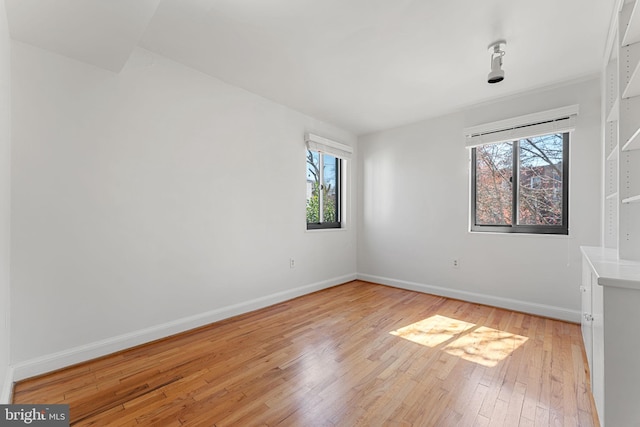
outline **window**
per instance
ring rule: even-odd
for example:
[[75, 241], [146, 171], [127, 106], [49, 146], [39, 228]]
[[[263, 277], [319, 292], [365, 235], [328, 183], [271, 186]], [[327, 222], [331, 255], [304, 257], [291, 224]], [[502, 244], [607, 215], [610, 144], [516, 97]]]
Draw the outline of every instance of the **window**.
[[466, 146], [471, 149], [471, 194], [470, 225], [471, 231], [568, 235], [569, 185], [569, 146], [570, 132], [574, 130], [578, 111], [577, 104], [556, 109], [480, 125], [465, 129]]
[[340, 159], [330, 155], [311, 150], [307, 150], [307, 203], [306, 207], [307, 225], [307, 229], [318, 228], [340, 228]]
[[342, 180], [347, 158], [349, 158], [352, 151], [351, 147], [308, 133], [306, 139], [307, 144], [306, 159], [306, 215], [307, 229], [318, 229], [341, 228], [343, 221], [343, 193]]
[[472, 149], [472, 231], [508, 232], [513, 233], [568, 234], [568, 165], [569, 133], [555, 133], [511, 141], [478, 146]]

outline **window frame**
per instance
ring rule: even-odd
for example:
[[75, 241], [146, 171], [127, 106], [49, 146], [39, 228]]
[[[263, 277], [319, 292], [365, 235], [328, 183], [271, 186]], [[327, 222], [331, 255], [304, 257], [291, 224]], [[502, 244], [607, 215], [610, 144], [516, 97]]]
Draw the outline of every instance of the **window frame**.
[[544, 135], [562, 134], [563, 139], [562, 178], [562, 225], [522, 225], [518, 224], [519, 189], [520, 161], [520, 153], [519, 147], [520, 141], [527, 139], [523, 137], [519, 139], [511, 141], [504, 141], [513, 143], [512, 166], [512, 224], [508, 225], [484, 225], [476, 223], [477, 179], [476, 175], [477, 169], [476, 145], [471, 149], [471, 187], [470, 232], [478, 232], [538, 234], [569, 235], [569, 148], [570, 132], [550, 132]]
[[[306, 152], [313, 152], [318, 153], [319, 161], [319, 180], [320, 184], [319, 201], [319, 214], [320, 222], [314, 223], [306, 222], [306, 229], [309, 230], [336, 229], [342, 228], [342, 182], [343, 178], [342, 174], [343, 168], [343, 161], [346, 160], [331, 153], [325, 153], [315, 149], [307, 148]], [[322, 190], [324, 186], [324, 155], [328, 155], [333, 156], [336, 162], [335, 169], [335, 175], [336, 183], [335, 187], [336, 191], [336, 217], [337, 221], [322, 221], [324, 213], [323, 192]]]

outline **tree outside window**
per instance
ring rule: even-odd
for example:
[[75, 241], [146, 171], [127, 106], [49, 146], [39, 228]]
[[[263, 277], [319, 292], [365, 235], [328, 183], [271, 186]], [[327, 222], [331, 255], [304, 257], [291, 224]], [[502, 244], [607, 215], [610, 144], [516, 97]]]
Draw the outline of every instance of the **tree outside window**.
[[307, 202], [306, 209], [307, 229], [332, 228], [340, 228], [340, 159], [331, 155], [311, 150], [307, 150]]
[[472, 153], [472, 231], [515, 232], [553, 234], [568, 234], [568, 133], [559, 133], [521, 139], [517, 141], [489, 144], [473, 148]]

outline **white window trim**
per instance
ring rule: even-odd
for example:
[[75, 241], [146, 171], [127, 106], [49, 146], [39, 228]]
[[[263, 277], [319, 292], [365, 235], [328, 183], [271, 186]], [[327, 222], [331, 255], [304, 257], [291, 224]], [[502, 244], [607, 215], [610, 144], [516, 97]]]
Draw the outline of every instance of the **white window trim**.
[[471, 148], [479, 146], [522, 139], [549, 134], [571, 132], [575, 130], [576, 120], [579, 110], [579, 105], [568, 106], [507, 119], [464, 128], [464, 133], [466, 140], [465, 144], [467, 148]]
[[349, 146], [323, 137], [310, 133], [305, 133], [305, 142], [309, 150], [332, 155], [339, 158], [349, 160], [353, 152], [353, 148]]

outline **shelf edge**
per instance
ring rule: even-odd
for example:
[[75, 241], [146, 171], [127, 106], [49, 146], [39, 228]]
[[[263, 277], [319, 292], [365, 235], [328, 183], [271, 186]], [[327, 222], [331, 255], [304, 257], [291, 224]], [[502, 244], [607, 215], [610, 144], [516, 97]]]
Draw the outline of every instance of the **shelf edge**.
[[622, 199], [622, 203], [625, 204], [636, 203], [640, 203], [640, 195], [635, 195], [637, 196], [634, 196]]

